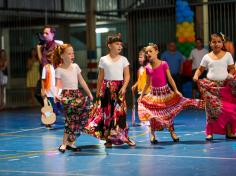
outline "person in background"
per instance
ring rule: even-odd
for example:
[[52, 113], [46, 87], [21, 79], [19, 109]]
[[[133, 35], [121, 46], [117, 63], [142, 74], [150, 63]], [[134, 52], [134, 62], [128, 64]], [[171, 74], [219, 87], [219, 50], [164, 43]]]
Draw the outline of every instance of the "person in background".
[[[135, 111], [136, 97], [136, 91], [139, 97], [140, 96], [145, 85], [146, 81], [146, 76], [147, 78], [145, 66], [150, 63], [148, 63], [146, 58], [145, 55], [145, 48], [142, 48], [139, 52], [139, 57], [138, 59], [140, 67], [139, 68], [137, 74], [137, 79], [136, 83], [132, 86], [131, 91], [132, 89], [133, 103], [133, 108]], [[146, 119], [141, 119], [139, 118], [142, 123], [144, 123], [148, 120]], [[149, 87], [146, 92], [145, 94], [148, 94], [150, 91], [150, 87]]]
[[6, 105], [6, 86], [8, 82], [8, 67], [7, 69], [9, 61], [9, 60], [6, 54], [6, 51], [3, 49], [1, 49], [0, 52], [0, 98], [1, 96], [0, 101], [0, 110], [4, 109], [4, 108]]
[[[195, 47], [191, 52], [189, 57], [189, 60], [193, 61], [192, 62], [192, 74], [194, 74], [199, 66], [200, 66], [201, 61], [204, 55], [208, 53], [208, 50], [203, 47], [203, 42], [201, 38], [196, 38], [195, 43]], [[198, 92], [198, 88], [196, 82], [193, 82], [192, 87], [192, 98], [196, 98], [197, 92]], [[205, 77], [206, 75], [206, 71], [203, 71], [205, 72], [201, 75], [200, 79]]]
[[178, 51], [176, 46], [175, 42], [172, 41], [167, 44], [167, 51], [163, 52], [161, 56], [161, 58], [162, 60], [167, 62], [169, 66], [170, 71], [173, 78], [179, 91], [182, 92], [182, 85], [181, 76], [183, 69], [184, 56]]
[[[37, 46], [37, 52], [39, 60], [41, 65], [40, 70], [40, 74], [42, 74], [42, 69], [48, 62], [46, 57], [47, 53], [54, 50], [58, 45], [55, 41], [56, 30], [53, 26], [49, 25], [45, 25], [43, 29], [43, 34], [40, 38], [39, 44]], [[41, 75], [40, 78], [38, 81], [35, 91], [35, 96], [39, 103], [43, 106], [43, 100], [41, 96], [41, 86], [42, 88], [41, 81]], [[55, 63], [53, 63], [54, 68], [56, 69], [59, 64], [56, 60]]]
[[[42, 73], [42, 78], [41, 76], [42, 82], [42, 87], [41, 94], [43, 98], [46, 96], [50, 103], [53, 108], [53, 112], [57, 115], [59, 114], [59, 109], [62, 109], [59, 102], [54, 103], [55, 85], [55, 70], [53, 65], [54, 55], [54, 51], [49, 51], [46, 56], [48, 65], [47, 63], [43, 68]], [[50, 125], [46, 125], [47, 128], [50, 129], [53, 127]]]
[[34, 94], [35, 92], [35, 88], [37, 84], [38, 79], [39, 81], [40, 75], [39, 69], [40, 63], [37, 54], [36, 48], [32, 48], [31, 50], [31, 54], [27, 61], [27, 70], [26, 83], [26, 87], [30, 89], [31, 95], [30, 102], [33, 106], [35, 103], [35, 98]]

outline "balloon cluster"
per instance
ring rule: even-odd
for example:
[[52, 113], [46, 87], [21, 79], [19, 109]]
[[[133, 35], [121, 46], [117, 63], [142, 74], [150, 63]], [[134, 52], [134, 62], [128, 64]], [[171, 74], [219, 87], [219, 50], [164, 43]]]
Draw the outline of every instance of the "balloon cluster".
[[176, 29], [176, 36], [178, 40], [177, 45], [178, 49], [185, 57], [189, 57], [191, 51], [194, 47], [195, 36], [193, 18], [194, 14], [192, 10], [190, 8], [189, 4], [187, 0], [177, 0], [176, 3], [176, 20], [177, 24]]

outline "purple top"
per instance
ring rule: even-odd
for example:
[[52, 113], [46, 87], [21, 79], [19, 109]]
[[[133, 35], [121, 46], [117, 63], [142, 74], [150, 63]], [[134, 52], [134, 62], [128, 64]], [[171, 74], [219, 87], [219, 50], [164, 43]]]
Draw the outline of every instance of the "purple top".
[[146, 71], [147, 75], [149, 75], [151, 79], [151, 83], [152, 87], [162, 87], [166, 85], [167, 83], [166, 74], [166, 70], [170, 68], [169, 67], [166, 61], [161, 61], [161, 64], [157, 67], [153, 69], [152, 69], [149, 64], [149, 66], [146, 66]]

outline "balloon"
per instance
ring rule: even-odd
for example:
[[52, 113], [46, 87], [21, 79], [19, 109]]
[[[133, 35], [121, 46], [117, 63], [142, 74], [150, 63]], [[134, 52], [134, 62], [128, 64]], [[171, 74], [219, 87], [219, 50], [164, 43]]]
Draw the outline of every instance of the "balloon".
[[185, 42], [185, 38], [183, 37], [178, 37], [178, 41], [181, 43]]
[[195, 41], [195, 37], [193, 36], [189, 36], [187, 39], [188, 42], [194, 42]]

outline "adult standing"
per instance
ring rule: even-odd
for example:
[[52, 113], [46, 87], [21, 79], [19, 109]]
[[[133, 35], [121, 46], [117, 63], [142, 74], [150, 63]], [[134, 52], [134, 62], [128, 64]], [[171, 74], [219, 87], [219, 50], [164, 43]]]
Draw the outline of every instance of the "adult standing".
[[[42, 73], [42, 69], [47, 63], [48, 65], [47, 57], [46, 57], [48, 52], [53, 52], [56, 47], [57, 47], [57, 43], [55, 41], [56, 30], [53, 26], [47, 25], [45, 25], [43, 29], [43, 35], [42, 39], [38, 45], [37, 46], [37, 52], [39, 60], [41, 64], [40, 69], [40, 73]], [[41, 79], [39, 79], [35, 92], [35, 96], [36, 98], [40, 103], [43, 107], [43, 100], [41, 96]], [[59, 63], [55, 61], [53, 64], [54, 68], [56, 68], [57, 67]]]
[[[204, 55], [206, 55], [208, 52], [208, 50], [203, 47], [203, 42], [201, 38], [197, 38], [195, 41], [195, 48], [191, 51], [189, 59], [192, 61], [192, 73], [194, 74], [199, 66], [200, 66], [200, 64]], [[193, 82], [192, 87], [192, 97], [195, 98], [196, 98], [196, 96], [198, 89], [196, 82]], [[201, 75], [200, 79], [204, 78], [206, 75], [206, 71], [203, 71], [205, 72]]]
[[167, 62], [169, 66], [170, 71], [173, 78], [179, 91], [182, 91], [181, 75], [183, 70], [183, 65], [184, 57], [177, 49], [175, 42], [172, 41], [167, 44], [167, 51], [164, 52], [161, 56], [161, 58], [162, 60]]

